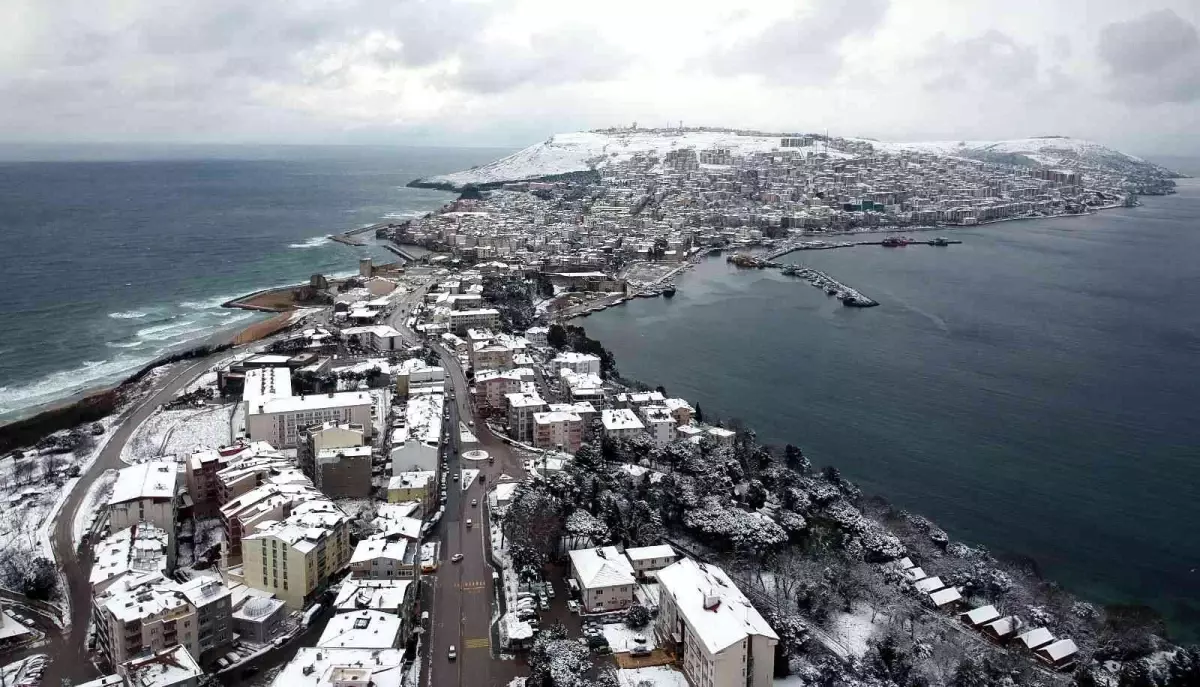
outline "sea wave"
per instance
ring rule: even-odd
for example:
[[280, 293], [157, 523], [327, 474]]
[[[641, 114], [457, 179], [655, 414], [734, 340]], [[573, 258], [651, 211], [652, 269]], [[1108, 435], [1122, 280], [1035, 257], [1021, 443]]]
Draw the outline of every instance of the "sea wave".
[[55, 372], [27, 384], [0, 387], [0, 415], [47, 403], [89, 388], [116, 381], [154, 359], [155, 354], [149, 353], [138, 356], [121, 356], [105, 361], [85, 361], [76, 368]]
[[289, 248], [298, 249], [303, 249], [319, 247], [329, 242], [329, 238], [326, 236], [321, 236], [317, 237], [313, 237], [301, 243], [295, 243], [287, 245]]
[[144, 340], [135, 340], [137, 341], [115, 342], [106, 342], [106, 346], [113, 348], [136, 348], [142, 346], [146, 343]]
[[389, 212], [382, 215], [382, 218], [387, 219], [415, 219], [423, 217], [428, 214], [430, 214], [429, 211], [405, 211], [401, 212]]
[[236, 295], [225, 295], [211, 298], [204, 300], [191, 300], [179, 302], [178, 307], [189, 310], [210, 310], [220, 308], [226, 302], [238, 296]]
[[115, 319], [138, 319], [146, 317], [149, 313], [142, 311], [130, 310], [132, 311], [124, 311], [109, 313], [107, 317]]

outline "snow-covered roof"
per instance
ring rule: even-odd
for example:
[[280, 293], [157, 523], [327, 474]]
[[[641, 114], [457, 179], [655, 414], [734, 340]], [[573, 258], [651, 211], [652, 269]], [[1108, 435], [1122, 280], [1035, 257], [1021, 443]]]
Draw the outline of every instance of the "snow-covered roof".
[[1020, 629], [1023, 625], [1021, 619], [1014, 616], [1008, 616], [987, 624], [985, 628], [993, 633], [998, 637], [1004, 637]]
[[314, 458], [316, 463], [333, 463], [338, 462], [340, 458], [370, 458], [372, 454], [372, 447], [369, 445], [338, 448], [328, 448], [318, 451]]
[[409, 517], [391, 517], [385, 518], [377, 517], [371, 522], [376, 532], [375, 536], [382, 538], [402, 537], [414, 541], [420, 539], [420, 534], [423, 523], [421, 519]]
[[8, 639], [31, 633], [31, 630], [18, 621], [6, 611], [0, 611], [0, 640]]
[[635, 580], [633, 569], [628, 559], [613, 546], [569, 551], [572, 568], [583, 587], [591, 589], [634, 584]]
[[265, 400], [261, 402], [249, 405], [247, 412], [252, 415], [261, 413], [265, 414], [347, 407], [369, 406], [373, 403], [372, 396], [367, 392], [350, 391], [324, 394], [316, 394], [300, 396], [279, 397]]
[[414, 471], [410, 472], [404, 472], [390, 478], [388, 485], [388, 489], [404, 489], [425, 488], [433, 481], [436, 475], [431, 471]]
[[166, 574], [169, 543], [169, 536], [166, 531], [150, 523], [139, 523], [107, 536], [94, 546], [94, 562], [89, 578], [94, 593], [102, 592], [109, 582], [129, 572], [143, 573], [152, 572]]
[[938, 607], [961, 600], [962, 597], [956, 588], [950, 587], [949, 588], [941, 589], [930, 594], [930, 599]]
[[388, 559], [403, 563], [407, 542], [403, 540], [397, 541], [389, 541], [382, 539], [366, 539], [358, 542], [350, 560], [351, 564], [360, 563], [378, 559]]
[[644, 429], [644, 425], [630, 409], [606, 409], [602, 411], [602, 421], [605, 431], [616, 431], [630, 429]]
[[1076, 653], [1078, 650], [1072, 639], [1062, 639], [1038, 649], [1038, 653], [1055, 662], [1059, 661]]
[[151, 461], [131, 466], [120, 470], [109, 501], [109, 506], [142, 499], [160, 499], [167, 500], [175, 498], [178, 475], [177, 464], [170, 462]]
[[1016, 640], [1020, 642], [1028, 649], [1036, 649], [1045, 645], [1053, 641], [1054, 637], [1048, 629], [1044, 628], [1037, 628], [1017, 636]]
[[166, 580], [159, 574], [142, 574], [135, 579], [127, 575], [111, 587], [100, 597], [96, 599], [96, 606], [103, 608], [122, 622], [155, 617], [189, 604], [186, 598], [179, 592], [177, 583]]
[[377, 580], [348, 577], [342, 582], [333, 607], [340, 613], [368, 610], [381, 611], [396, 614], [406, 608], [410, 594], [412, 581], [395, 579]]
[[999, 612], [991, 605], [987, 605], [967, 612], [963, 614], [966, 620], [972, 625], [979, 626], [994, 621], [1000, 617]]
[[121, 665], [118, 672], [125, 675], [131, 687], [171, 687], [184, 684], [192, 684], [204, 674], [186, 648], [178, 644], [154, 654], [133, 659]]
[[715, 565], [701, 563], [685, 558], [659, 571], [658, 579], [661, 592], [673, 600], [679, 614], [706, 648], [709, 654], [715, 654], [751, 635], [759, 635], [778, 640], [778, 636], [723, 570]]
[[395, 648], [399, 641], [403, 620], [396, 615], [368, 609], [335, 615], [328, 623], [316, 646], [323, 648], [384, 649]]
[[400, 336], [400, 332], [388, 325], [369, 325], [363, 326], [345, 328], [340, 331], [344, 335], [348, 335], [371, 334], [380, 338], [388, 338]]
[[625, 552], [628, 558], [632, 561], [647, 560], [651, 559], [677, 557], [677, 555], [671, 546], [664, 544], [660, 545], [641, 547], [627, 548]]
[[403, 651], [396, 649], [372, 650], [368, 649], [301, 647], [295, 656], [279, 673], [271, 683], [271, 687], [342, 687], [346, 685], [370, 685], [374, 687], [400, 687], [403, 683]]
[[541, 407], [546, 405], [544, 400], [535, 394], [519, 393], [506, 394], [506, 399], [509, 406], [515, 408], [526, 408]]
[[[284, 366], [252, 368], [246, 371], [243, 389], [243, 399], [248, 405], [253, 406], [271, 399], [292, 396], [290, 368]], [[281, 365], [286, 364], [288, 358], [284, 356]]]
[[940, 577], [935, 576], [922, 579], [912, 584], [913, 586], [918, 591], [930, 593], [943, 588], [946, 585], [941, 581]]

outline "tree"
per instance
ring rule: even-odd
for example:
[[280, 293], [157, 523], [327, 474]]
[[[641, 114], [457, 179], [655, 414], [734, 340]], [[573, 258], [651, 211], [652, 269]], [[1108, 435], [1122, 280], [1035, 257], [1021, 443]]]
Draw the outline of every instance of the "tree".
[[1167, 684], [1173, 687], [1200, 687], [1200, 646], [1195, 646], [1188, 648], [1182, 648], [1176, 651], [1167, 661]]
[[812, 467], [800, 448], [790, 444], [786, 444], [784, 452], [785, 464], [790, 469], [804, 475], [811, 475]]
[[1118, 678], [1118, 687], [1159, 687], [1159, 682], [1150, 663], [1144, 657], [1124, 663]]
[[635, 603], [629, 607], [626, 613], [626, 625], [633, 629], [638, 630], [645, 628], [648, 624], [650, 620], [650, 614], [648, 609], [640, 603]]
[[548, 328], [547, 339], [548, 345], [557, 350], [562, 350], [567, 344], [567, 337], [566, 332], [563, 326], [559, 324], [553, 324]]
[[700, 423], [704, 423], [704, 416], [703, 411], [700, 404], [697, 402], [695, 409], [695, 418], [696, 422]]
[[44, 557], [38, 557], [33, 561], [22, 591], [29, 598], [43, 601], [52, 599], [58, 595], [58, 576], [56, 567], [51, 561]]

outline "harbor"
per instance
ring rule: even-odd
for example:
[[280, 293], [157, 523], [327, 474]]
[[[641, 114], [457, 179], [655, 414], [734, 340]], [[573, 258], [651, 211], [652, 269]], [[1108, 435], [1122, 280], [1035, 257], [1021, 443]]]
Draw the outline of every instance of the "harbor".
[[963, 243], [959, 240], [953, 240], [941, 237], [925, 240], [919, 240], [901, 236], [890, 236], [881, 240], [875, 241], [840, 241], [832, 242], [821, 240], [790, 242], [768, 253], [764, 258], [770, 262], [792, 252], [811, 250], [827, 250], [860, 246], [903, 247], [907, 246], [922, 245], [938, 247], [944, 247]]
[[830, 276], [823, 271], [794, 264], [782, 267], [781, 274], [798, 277], [807, 280], [810, 285], [823, 290], [829, 295], [837, 297], [846, 307], [854, 307], [865, 308], [879, 306], [878, 302], [864, 295], [860, 292]]

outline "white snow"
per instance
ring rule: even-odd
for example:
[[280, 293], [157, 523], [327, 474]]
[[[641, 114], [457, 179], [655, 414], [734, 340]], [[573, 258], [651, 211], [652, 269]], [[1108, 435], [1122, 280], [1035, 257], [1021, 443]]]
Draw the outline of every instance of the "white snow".
[[871, 623], [872, 613], [870, 607], [864, 604], [856, 604], [853, 613], [838, 613], [834, 615], [828, 633], [857, 657], [862, 657], [869, 650], [869, 642], [876, 634], [886, 629], [888, 618], [881, 613], [876, 616], [875, 623]]
[[[653, 626], [649, 625], [641, 630], [634, 630], [623, 623], [605, 624], [602, 631], [611, 648], [614, 653], [627, 652], [637, 646], [643, 646], [649, 649], [656, 648]], [[638, 642], [634, 639], [639, 636], [646, 641]]]
[[117, 476], [117, 470], [110, 469], [103, 472], [90, 486], [74, 516], [73, 527], [73, 542], [77, 546], [81, 540], [84, 533], [92, 527], [101, 508], [107, 503]]
[[171, 410], [162, 410], [147, 418], [134, 432], [122, 451], [121, 460], [129, 464], [135, 464], [152, 460], [165, 456], [178, 460], [201, 448], [214, 448], [231, 444], [230, 425], [230, 416], [232, 408], [228, 405], [199, 408], [190, 408]]
[[895, 143], [871, 140], [867, 141], [877, 148], [886, 152], [914, 151], [936, 155], [953, 156], [966, 156], [973, 153], [988, 152], [1022, 154], [1043, 164], [1057, 165], [1066, 157], [1113, 157], [1134, 162], [1145, 162], [1140, 158], [1123, 153], [1091, 141], [1066, 137], [1046, 137], [1007, 140], [937, 141]]
[[469, 488], [472, 483], [478, 476], [480, 471], [477, 469], [461, 469], [461, 480], [462, 490], [465, 491]]
[[618, 682], [621, 687], [689, 687], [683, 673], [666, 666], [647, 667], [649, 668], [627, 669], [617, 670]]
[[[466, 171], [429, 177], [422, 181], [459, 185], [515, 181], [545, 176], [603, 168], [612, 162], [626, 161], [636, 154], [652, 154], [659, 156], [673, 149], [694, 148], [698, 151], [711, 148], [730, 148], [736, 154], [767, 152], [780, 147], [780, 136], [742, 135], [729, 131], [622, 131], [607, 132], [578, 132], [558, 134], [506, 157]], [[831, 150], [830, 155], [845, 156]]]

